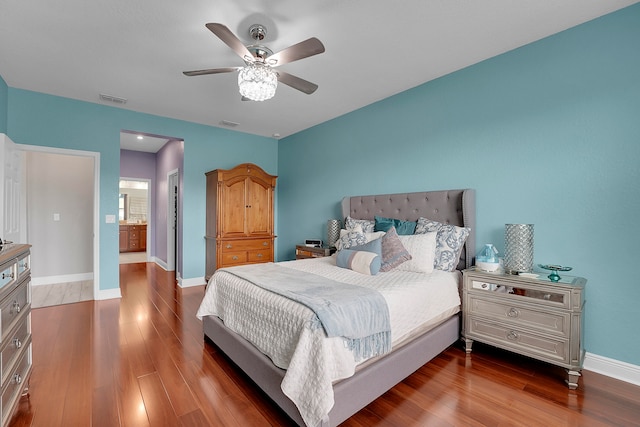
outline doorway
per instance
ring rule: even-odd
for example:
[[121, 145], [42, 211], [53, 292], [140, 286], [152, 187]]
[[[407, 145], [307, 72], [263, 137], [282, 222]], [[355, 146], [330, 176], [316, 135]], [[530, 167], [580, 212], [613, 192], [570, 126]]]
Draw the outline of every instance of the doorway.
[[151, 181], [146, 179], [121, 178], [119, 182], [119, 207], [118, 211], [119, 229], [119, 263], [123, 264], [149, 262], [148, 250], [150, 246], [149, 241], [153, 232], [151, 228], [151, 194], [150, 189]]

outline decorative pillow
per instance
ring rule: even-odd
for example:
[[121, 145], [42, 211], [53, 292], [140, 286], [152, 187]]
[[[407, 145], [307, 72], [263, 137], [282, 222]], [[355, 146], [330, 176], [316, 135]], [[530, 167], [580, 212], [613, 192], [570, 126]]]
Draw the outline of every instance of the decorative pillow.
[[376, 275], [380, 270], [380, 256], [372, 252], [362, 251], [358, 251], [347, 249], [338, 252], [336, 259], [336, 266], [343, 268], [347, 268], [362, 274], [371, 275]]
[[361, 245], [381, 237], [386, 233], [382, 232], [363, 232], [361, 227], [358, 223], [354, 229], [349, 230], [341, 229], [340, 234], [340, 238], [336, 241], [335, 246], [337, 250], [349, 249], [353, 247], [351, 246]]
[[453, 272], [456, 268], [465, 242], [470, 232], [469, 227], [459, 227], [438, 222], [422, 217], [418, 219], [415, 233], [420, 234], [432, 232], [437, 232], [435, 260], [434, 268], [445, 271]]
[[336, 256], [336, 264], [338, 267], [347, 268], [362, 274], [375, 275], [380, 271], [381, 265], [381, 239], [377, 239], [360, 246], [355, 246], [351, 249], [347, 249], [339, 251]]
[[390, 228], [395, 226], [397, 234], [402, 235], [410, 235], [414, 234], [416, 227], [416, 222], [402, 220], [375, 216], [375, 231], [388, 231], [389, 227]]
[[410, 271], [424, 273], [431, 273], [434, 268], [434, 263], [437, 232], [416, 235], [402, 235], [398, 236], [399, 240], [409, 253], [412, 259], [398, 265], [394, 270]]
[[367, 239], [365, 234], [362, 229], [362, 227], [358, 224], [352, 229], [342, 229], [340, 233], [340, 238], [336, 241], [335, 246], [338, 251], [348, 249], [352, 246], [361, 245], [367, 243]]
[[381, 239], [382, 253], [382, 259], [380, 271], [384, 272], [389, 271], [406, 261], [411, 260], [411, 254], [406, 249], [398, 237], [395, 227], [392, 226]]
[[345, 228], [348, 230], [355, 229], [356, 226], [359, 225], [362, 227], [362, 231], [366, 233], [372, 233], [375, 231], [374, 228], [375, 223], [373, 220], [357, 219], [352, 218], [348, 216], [345, 222]]

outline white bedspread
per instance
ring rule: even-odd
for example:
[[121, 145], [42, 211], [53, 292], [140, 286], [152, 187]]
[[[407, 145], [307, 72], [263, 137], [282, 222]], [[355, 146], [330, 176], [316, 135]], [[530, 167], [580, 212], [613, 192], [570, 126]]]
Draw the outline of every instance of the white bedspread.
[[[351, 352], [345, 348], [341, 337], [327, 338], [322, 329], [313, 329], [308, 326], [314, 314], [307, 307], [255, 286], [221, 270], [211, 278], [206, 294], [197, 313], [198, 318], [210, 315], [221, 317], [226, 326], [254, 344], [260, 351], [269, 356], [276, 366], [287, 370], [281, 386], [284, 393], [295, 403], [307, 425], [314, 426], [327, 415], [334, 403], [332, 382], [354, 375], [356, 364]], [[335, 256], [278, 263], [282, 266], [301, 270], [328, 277], [334, 280], [373, 288], [381, 292], [389, 307], [393, 346], [403, 341], [428, 324], [433, 326], [459, 310], [460, 302], [458, 288], [460, 273], [448, 273], [437, 270], [430, 274], [396, 271], [368, 276], [335, 266]]]

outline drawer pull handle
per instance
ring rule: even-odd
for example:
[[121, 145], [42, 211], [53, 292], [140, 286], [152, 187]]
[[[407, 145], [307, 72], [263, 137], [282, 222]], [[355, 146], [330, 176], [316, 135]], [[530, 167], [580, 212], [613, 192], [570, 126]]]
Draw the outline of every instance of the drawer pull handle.
[[14, 383], [19, 384], [23, 383], [22, 382], [22, 378], [20, 374], [16, 373], [13, 378], [14, 382]]
[[263, 244], [262, 245], [266, 247], [267, 245], [268, 247], [268, 242], [263, 242]]
[[14, 300], [14, 301], [12, 306], [16, 313], [20, 313], [21, 309], [21, 307], [17, 300]]
[[234, 255], [232, 258], [232, 260], [238, 260], [239, 259], [237, 255]]
[[2, 279], [10, 278], [12, 279], [14, 278], [14, 274], [13, 272], [8, 274], [7, 274], [3, 272], [2, 275]]
[[516, 308], [512, 308], [507, 312], [507, 316], [512, 318], [516, 318], [519, 317], [519, 312]]
[[263, 256], [263, 254], [262, 253], [258, 253], [257, 256], [258, 258], [262, 258]]
[[27, 270], [29, 267], [27, 262], [25, 261], [24, 263], [20, 265], [21, 268], [25, 270]]
[[226, 245], [227, 250], [228, 249], [231, 249], [232, 247], [232, 243], [231, 245], [230, 243]]
[[513, 341], [518, 339], [519, 335], [514, 331], [510, 331], [507, 335], [507, 339], [511, 340]]
[[16, 349], [20, 349], [22, 347], [22, 343], [19, 338], [14, 338], [13, 342]]

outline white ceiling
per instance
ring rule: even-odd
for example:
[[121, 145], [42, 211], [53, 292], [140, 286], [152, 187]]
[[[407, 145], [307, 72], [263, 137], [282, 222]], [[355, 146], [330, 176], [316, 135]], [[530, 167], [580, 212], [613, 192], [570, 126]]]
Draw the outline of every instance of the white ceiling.
[[[171, 0], [121, 0], [99, 1], [75, 0], [0, 0], [0, 74], [9, 86], [209, 125], [223, 127], [222, 120], [239, 123], [233, 130], [275, 138], [285, 137], [433, 79], [632, 4], [638, 0], [405, 0], [398, 2], [378, 0], [266, 1], [194, 0], [187, 2]], [[268, 33], [263, 43], [276, 52], [310, 37], [317, 37], [325, 44], [326, 53], [281, 66], [282, 70], [318, 84], [320, 88], [310, 96], [280, 84], [274, 99], [262, 102], [241, 101], [237, 89], [237, 73], [190, 77], [183, 76], [182, 71], [243, 65], [241, 59], [204, 26], [209, 22], [222, 23], [249, 45], [248, 27], [256, 22], [267, 26]], [[100, 93], [127, 99], [126, 105], [118, 105], [99, 100]], [[149, 132], [153, 129], [134, 129]]]

